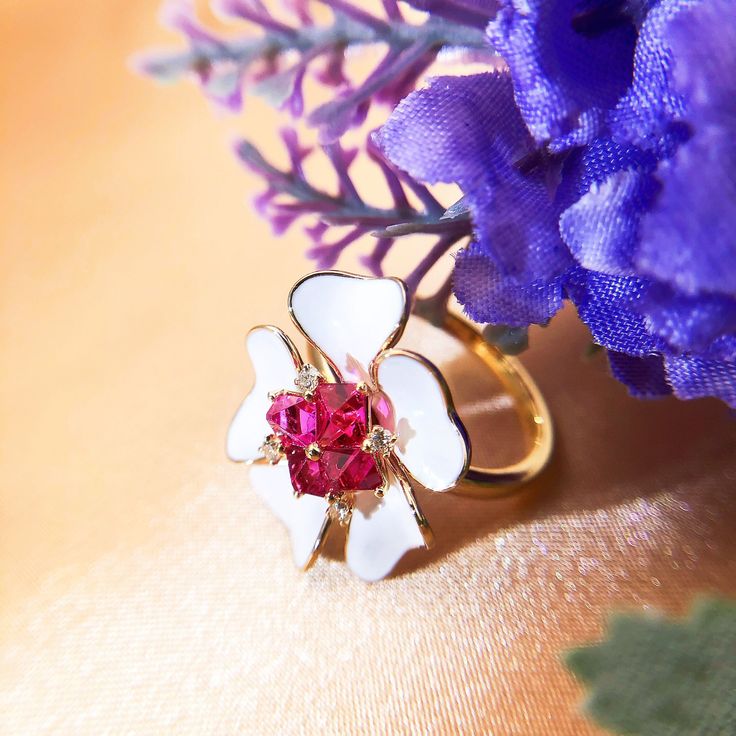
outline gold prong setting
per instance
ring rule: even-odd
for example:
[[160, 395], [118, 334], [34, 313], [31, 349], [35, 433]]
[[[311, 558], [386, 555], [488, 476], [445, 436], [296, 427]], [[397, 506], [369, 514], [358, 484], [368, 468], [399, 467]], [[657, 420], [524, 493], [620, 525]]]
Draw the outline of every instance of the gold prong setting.
[[319, 460], [323, 452], [317, 442], [313, 442], [305, 448], [305, 454], [308, 460], [313, 461]]
[[[366, 398], [368, 410], [368, 430], [360, 447], [362, 451], [374, 457], [383, 480], [382, 484], [373, 490], [374, 496], [379, 499], [383, 498], [388, 489], [388, 480], [385, 464], [393, 452], [397, 437], [392, 431], [380, 425], [374, 424], [370, 408], [374, 390], [369, 382], [360, 382], [354, 385], [355, 389]], [[310, 389], [318, 390], [320, 385], [327, 381], [311, 363], [302, 363], [294, 382], [301, 395], [308, 401], [315, 401], [315, 394]], [[268, 463], [275, 464], [286, 457], [286, 449], [279, 434], [268, 435], [261, 448], [261, 452]], [[315, 441], [302, 448], [308, 461], [319, 462], [325, 450]], [[269, 400], [273, 401], [281, 396], [296, 395], [286, 389], [268, 393]], [[343, 494], [351, 495], [354, 491], [347, 491]], [[335, 498], [328, 496], [331, 504]], [[295, 493], [297, 498], [303, 494]]]

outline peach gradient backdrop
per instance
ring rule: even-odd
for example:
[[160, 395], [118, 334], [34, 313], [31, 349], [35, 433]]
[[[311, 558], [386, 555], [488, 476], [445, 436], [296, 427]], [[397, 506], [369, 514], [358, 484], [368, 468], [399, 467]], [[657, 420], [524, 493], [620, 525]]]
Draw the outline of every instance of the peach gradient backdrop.
[[[581, 358], [587, 338], [569, 311], [535, 337], [526, 361], [548, 396], [560, 430], [556, 461], [527, 495], [514, 501], [482, 502], [446, 497], [425, 500], [439, 543], [433, 553], [413, 554], [390, 581], [366, 587], [331, 557], [303, 576], [292, 568], [285, 533], [248, 489], [247, 472], [223, 458], [225, 426], [249, 384], [242, 337], [252, 323], [274, 321], [286, 326], [285, 293], [306, 269], [299, 232], [277, 242], [246, 205], [257, 183], [234, 163], [227, 142], [237, 127], [270, 133], [274, 120], [257, 104], [244, 122], [216, 118], [189, 85], [161, 90], [127, 72], [125, 59], [133, 50], [167, 39], [156, 27], [154, 0], [0, 0], [1, 203], [0, 546], [0, 732], [4, 734], [291, 734], [464, 733], [575, 736], [600, 733], [576, 713], [582, 691], [559, 663], [562, 649], [600, 635], [609, 609], [657, 607], [681, 613], [699, 591], [736, 592], [736, 458], [733, 421], [717, 402], [637, 404], [606, 375], [604, 360]], [[478, 447], [485, 453], [504, 441], [491, 431], [492, 415]], [[461, 398], [480, 394], [461, 360]]]

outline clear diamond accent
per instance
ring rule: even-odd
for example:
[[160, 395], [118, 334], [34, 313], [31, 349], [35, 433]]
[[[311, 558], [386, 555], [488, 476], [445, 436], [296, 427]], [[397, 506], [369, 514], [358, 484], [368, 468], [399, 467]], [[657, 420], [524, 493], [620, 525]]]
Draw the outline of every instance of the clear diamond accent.
[[304, 393], [314, 393], [318, 386], [321, 378], [321, 375], [317, 369], [312, 365], [308, 363], [304, 363], [300, 369], [295, 380], [295, 384], [298, 389]]
[[280, 460], [282, 456], [283, 450], [282, 444], [278, 438], [274, 436], [268, 436], [260, 447], [260, 451], [268, 462], [272, 464], [277, 464]]
[[339, 523], [344, 526], [349, 522], [352, 512], [352, 505], [343, 498], [340, 498], [333, 502], [333, 509]]
[[396, 436], [392, 432], [385, 428], [380, 426], [374, 426], [366, 439], [364, 445], [365, 450], [374, 454], [385, 456], [391, 453], [393, 447], [397, 440]]

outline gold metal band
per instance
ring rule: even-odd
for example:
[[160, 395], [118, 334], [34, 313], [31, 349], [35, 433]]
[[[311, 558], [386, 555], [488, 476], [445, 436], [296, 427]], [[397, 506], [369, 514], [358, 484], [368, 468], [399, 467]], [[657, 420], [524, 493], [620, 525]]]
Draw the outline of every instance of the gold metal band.
[[448, 313], [441, 327], [471, 350], [498, 378], [507, 393], [513, 400], [529, 443], [529, 450], [522, 460], [506, 467], [490, 468], [479, 467], [471, 464], [465, 476], [452, 492], [486, 498], [504, 496], [514, 491], [537, 475], [545, 466], [550, 458], [553, 446], [553, 424], [547, 405], [533, 380], [519, 361], [504, 354], [485, 340], [475, 327], [459, 316]]

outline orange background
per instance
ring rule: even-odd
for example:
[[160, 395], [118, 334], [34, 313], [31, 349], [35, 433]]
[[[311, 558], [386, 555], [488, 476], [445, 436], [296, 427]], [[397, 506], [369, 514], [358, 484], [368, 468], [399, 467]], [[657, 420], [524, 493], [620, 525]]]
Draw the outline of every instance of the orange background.
[[[563, 649], [601, 635], [609, 609], [657, 607], [680, 614], [698, 591], [736, 592], [736, 458], [733, 421], [716, 401], [636, 403], [607, 374], [602, 358], [583, 359], [587, 338], [569, 310], [544, 331], [537, 331], [526, 361], [548, 397], [560, 431], [555, 463], [527, 494], [517, 500], [483, 502], [447, 497], [423, 499], [439, 543], [431, 553], [413, 553], [390, 580], [366, 587], [331, 554], [306, 575], [292, 569], [286, 534], [248, 489], [247, 471], [224, 460], [224, 433], [249, 381], [242, 336], [254, 322], [286, 323], [285, 296], [291, 283], [308, 268], [299, 231], [278, 242], [246, 204], [258, 183], [235, 163], [227, 143], [238, 126], [256, 139], [271, 132], [275, 118], [256, 102], [238, 122], [212, 115], [191, 85], [161, 90], [126, 69], [131, 52], [169, 38], [155, 27], [156, 4], [150, 0], [91, 2], [0, 0], [1, 206], [0, 548], [2, 564], [0, 676], [0, 732], [10, 734], [190, 733], [203, 734], [379, 733], [598, 734], [576, 711], [583, 692], [559, 663]], [[476, 443], [483, 452], [505, 441], [489, 429]], [[462, 396], [479, 395], [465, 380]]]

